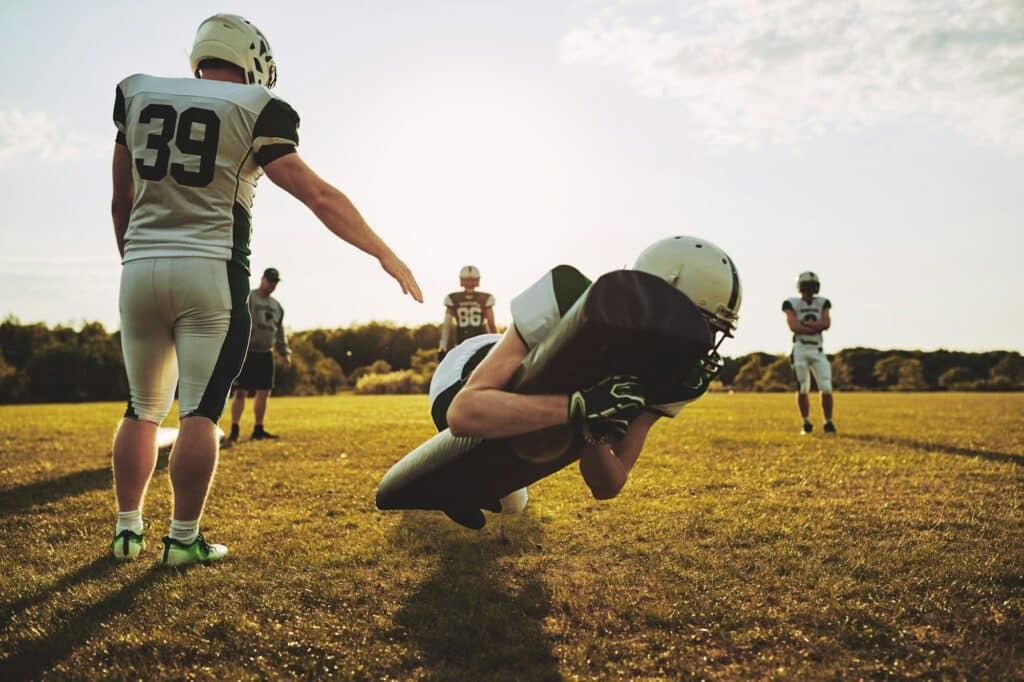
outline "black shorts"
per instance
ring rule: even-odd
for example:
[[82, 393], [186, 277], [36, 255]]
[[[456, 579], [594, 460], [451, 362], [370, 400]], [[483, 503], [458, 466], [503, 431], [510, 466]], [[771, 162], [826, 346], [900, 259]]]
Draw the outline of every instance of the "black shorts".
[[275, 365], [272, 351], [249, 351], [246, 357], [240, 373], [234, 383], [234, 388], [248, 391], [269, 390], [274, 389], [275, 379]]

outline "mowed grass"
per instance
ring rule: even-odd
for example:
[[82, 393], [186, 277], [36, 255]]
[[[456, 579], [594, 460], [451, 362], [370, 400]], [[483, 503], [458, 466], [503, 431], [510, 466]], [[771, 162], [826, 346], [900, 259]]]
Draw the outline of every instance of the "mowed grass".
[[658, 423], [624, 492], [608, 503], [591, 500], [575, 466], [535, 485], [525, 515], [491, 521], [480, 533], [457, 527], [436, 512], [381, 513], [373, 505], [376, 484], [389, 465], [432, 433], [425, 396], [272, 399], [268, 427], [284, 436], [279, 442], [244, 442], [223, 454], [203, 525], [209, 539], [229, 544], [231, 556], [221, 564], [180, 571], [156, 565], [169, 511], [169, 485], [163, 458], [144, 508], [153, 524], [143, 559], [124, 566], [107, 557], [114, 510], [109, 471], [110, 437], [122, 408], [114, 404], [0, 407], [0, 678], [173, 679], [336, 678], [375, 679], [779, 679], [912, 677], [1022, 679], [1024, 673], [1024, 395], [934, 394], [839, 394], [837, 398], [840, 437], [813, 436], [801, 438], [791, 395], [711, 395], [686, 409], [679, 419]]

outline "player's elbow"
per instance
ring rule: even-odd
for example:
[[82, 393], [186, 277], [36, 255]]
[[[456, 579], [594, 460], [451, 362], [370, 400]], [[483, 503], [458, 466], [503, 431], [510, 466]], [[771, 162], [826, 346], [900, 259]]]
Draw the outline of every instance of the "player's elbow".
[[446, 419], [450, 432], [456, 437], [469, 437], [482, 435], [478, 433], [479, 417], [471, 399], [467, 399], [466, 390], [457, 395], [447, 410]]
[[615, 498], [620, 493], [623, 488], [625, 483], [625, 478], [620, 481], [611, 481], [607, 480], [599, 481], [588, 481], [588, 485], [593, 497], [598, 500], [607, 500]]

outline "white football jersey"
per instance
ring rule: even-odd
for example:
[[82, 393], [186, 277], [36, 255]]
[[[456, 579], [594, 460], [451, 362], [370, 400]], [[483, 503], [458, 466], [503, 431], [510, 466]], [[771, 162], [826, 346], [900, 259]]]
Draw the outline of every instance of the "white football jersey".
[[[788, 298], [783, 302], [782, 311], [794, 310], [798, 322], [817, 321], [821, 319], [824, 310], [831, 307], [830, 301], [826, 298], [815, 295], [809, 302], [800, 296]], [[820, 332], [813, 334], [793, 334], [793, 343], [798, 343], [821, 346], [823, 341], [822, 334]]]
[[155, 257], [206, 257], [238, 262], [248, 272], [252, 206], [256, 183], [262, 173], [261, 166], [293, 151], [298, 142], [299, 117], [289, 105], [261, 86], [191, 78], [160, 78], [137, 73], [120, 82], [115, 93], [114, 120], [118, 130], [117, 141], [126, 146], [131, 155], [135, 197], [126, 236], [124, 261]]

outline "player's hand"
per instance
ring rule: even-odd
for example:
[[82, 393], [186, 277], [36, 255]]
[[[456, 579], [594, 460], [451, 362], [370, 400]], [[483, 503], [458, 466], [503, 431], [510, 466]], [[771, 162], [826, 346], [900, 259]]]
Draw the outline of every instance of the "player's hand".
[[616, 442], [624, 437], [630, 421], [641, 413], [646, 405], [646, 400], [643, 389], [635, 376], [612, 376], [604, 379], [593, 386], [573, 393], [569, 400], [569, 420], [585, 443], [593, 444], [604, 444]]
[[291, 357], [287, 355], [282, 358], [282, 367], [284, 371], [288, 371], [292, 365]]
[[380, 265], [384, 270], [398, 282], [402, 289], [403, 293], [408, 294], [418, 302], [423, 303], [423, 298], [421, 290], [414, 276], [408, 266], [391, 251], [379, 258]]

